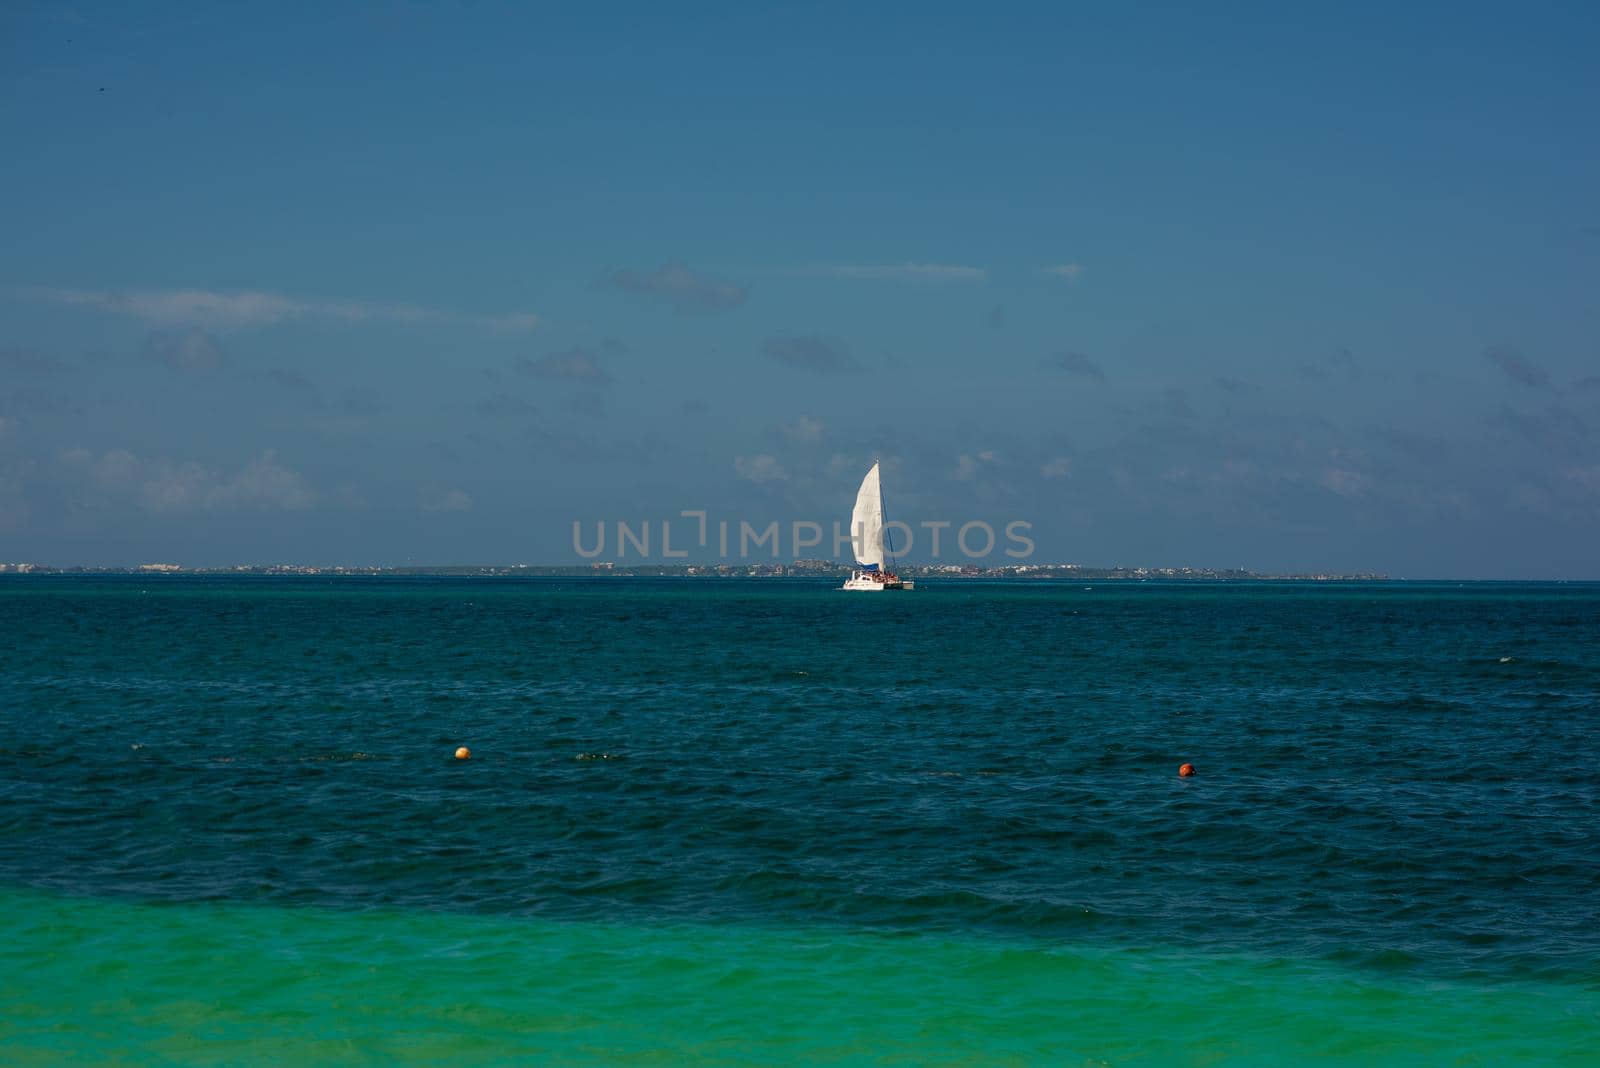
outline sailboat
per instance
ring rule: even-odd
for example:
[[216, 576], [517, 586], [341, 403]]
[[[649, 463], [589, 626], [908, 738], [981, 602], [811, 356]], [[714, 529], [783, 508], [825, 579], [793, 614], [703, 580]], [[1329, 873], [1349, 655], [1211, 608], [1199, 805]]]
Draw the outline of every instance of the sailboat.
[[[902, 580], [892, 567], [893, 559], [892, 533], [886, 528], [879, 463], [875, 461], [863, 480], [857, 495], [851, 519], [851, 534], [857, 565], [842, 590], [865, 591], [914, 590], [914, 581]], [[889, 538], [889, 554], [886, 566], [884, 543], [886, 534]]]

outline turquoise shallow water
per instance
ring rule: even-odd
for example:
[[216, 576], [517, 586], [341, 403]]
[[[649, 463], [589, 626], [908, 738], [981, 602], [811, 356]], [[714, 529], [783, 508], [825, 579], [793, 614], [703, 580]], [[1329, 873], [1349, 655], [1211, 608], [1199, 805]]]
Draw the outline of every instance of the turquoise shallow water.
[[0, 581], [0, 710], [0, 979], [6, 1059], [232, 1062], [542, 1059], [549, 1062], [898, 1060], [1009, 1063], [1582, 1063], [1600, 1018], [1596, 716], [1600, 709], [1600, 588], [1592, 586], [932, 586], [907, 597], [853, 598], [812, 583], [406, 580], [27, 579]]
[[704, 1063], [1187, 1064], [1591, 1064], [1600, 998], [1593, 989], [1544, 982], [1494, 986], [1390, 977], [1296, 961], [1047, 946], [810, 928], [582, 923], [382, 911], [357, 913], [225, 905], [154, 906], [9, 893], [0, 902], [0, 1045], [12, 1065], [78, 1060], [180, 1063], [472, 1063], [617, 1064]]

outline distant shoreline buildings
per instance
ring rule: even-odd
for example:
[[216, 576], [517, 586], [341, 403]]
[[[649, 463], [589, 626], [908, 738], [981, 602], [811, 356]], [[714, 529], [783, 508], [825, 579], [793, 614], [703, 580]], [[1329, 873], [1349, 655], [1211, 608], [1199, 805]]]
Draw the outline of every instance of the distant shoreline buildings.
[[[215, 576], [326, 576], [330, 577], [407, 576], [671, 578], [765, 578], [844, 577], [850, 572], [848, 564], [822, 559], [801, 559], [790, 562], [691, 564], [621, 564], [606, 562], [566, 565], [450, 565], [390, 567], [281, 564], [191, 568], [175, 563], [149, 563], [128, 567], [61, 567], [30, 563], [0, 563], [0, 574], [68, 575]], [[1241, 568], [1151, 567], [1096, 567], [1077, 564], [1010, 564], [988, 567], [974, 563], [956, 564], [900, 565], [900, 574], [921, 579], [1036, 581], [1317, 581], [1324, 582], [1387, 581], [1389, 575], [1375, 572], [1259, 572]]]

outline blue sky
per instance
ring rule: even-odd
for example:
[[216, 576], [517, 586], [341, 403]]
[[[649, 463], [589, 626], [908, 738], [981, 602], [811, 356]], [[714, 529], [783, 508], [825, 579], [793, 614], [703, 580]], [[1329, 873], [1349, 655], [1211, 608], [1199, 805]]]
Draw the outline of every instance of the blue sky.
[[694, 507], [737, 521], [842, 520], [866, 464], [883, 456], [891, 513], [908, 521], [1030, 521], [1039, 561], [1381, 571], [1414, 577], [1600, 577], [1600, 67], [1600, 17], [1590, 5], [1229, 6], [1206, 14], [1181, 5], [891, 6], [583, 6], [562, 13], [509, 4], [239, 7], [0, 5], [0, 560], [81, 563], [571, 562], [573, 520], [660, 520]]

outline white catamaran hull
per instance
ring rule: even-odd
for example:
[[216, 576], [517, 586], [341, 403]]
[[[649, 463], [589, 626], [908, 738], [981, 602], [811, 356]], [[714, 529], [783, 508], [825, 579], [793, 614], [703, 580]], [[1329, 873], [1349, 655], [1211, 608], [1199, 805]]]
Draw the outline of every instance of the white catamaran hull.
[[873, 577], [871, 573], [864, 573], [856, 572], [841, 588], [842, 590], [863, 591], [907, 590], [914, 589], [915, 585], [914, 581]]

